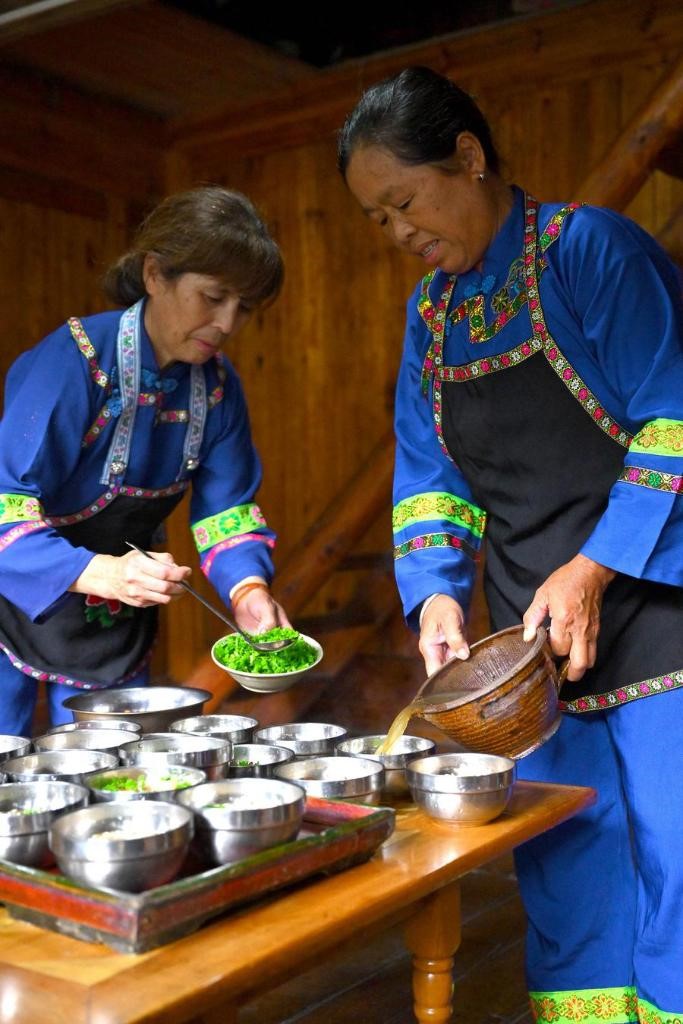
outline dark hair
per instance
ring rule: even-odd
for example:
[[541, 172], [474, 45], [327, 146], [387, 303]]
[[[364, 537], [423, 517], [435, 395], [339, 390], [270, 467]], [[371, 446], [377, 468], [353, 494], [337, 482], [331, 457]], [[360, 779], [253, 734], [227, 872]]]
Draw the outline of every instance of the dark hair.
[[357, 148], [370, 145], [384, 148], [406, 164], [441, 163], [454, 155], [458, 133], [469, 131], [477, 138], [482, 146], [489, 170], [497, 174], [501, 164], [486, 119], [472, 98], [446, 77], [426, 67], [414, 66], [405, 69], [395, 76], [383, 80], [368, 89], [348, 116], [338, 136], [338, 168], [345, 178], [351, 157]]
[[140, 226], [130, 249], [104, 275], [103, 286], [108, 297], [118, 304], [128, 306], [146, 295], [142, 265], [147, 254], [156, 255], [162, 273], [169, 281], [188, 272], [215, 276], [226, 282], [248, 301], [259, 305], [276, 297], [282, 285], [284, 271], [280, 251], [252, 203], [241, 193], [216, 186], [204, 186], [169, 196], [153, 209]]

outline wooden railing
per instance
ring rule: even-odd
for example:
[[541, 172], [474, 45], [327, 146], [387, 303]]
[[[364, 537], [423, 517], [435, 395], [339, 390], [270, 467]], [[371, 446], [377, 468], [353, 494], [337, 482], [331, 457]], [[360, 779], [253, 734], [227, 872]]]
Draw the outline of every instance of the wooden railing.
[[[279, 571], [274, 592], [291, 616], [296, 616], [342, 562], [352, 548], [390, 503], [394, 439], [389, 435], [382, 439], [357, 475], [306, 534]], [[677, 64], [611, 146], [602, 160], [576, 191], [576, 198], [622, 211], [638, 191], [664, 154], [667, 158], [666, 170], [672, 166], [671, 154], [677, 152], [683, 127], [683, 60]], [[188, 682], [212, 691], [213, 697], [205, 710], [217, 708], [237, 687], [233, 680], [206, 657], [197, 665]], [[262, 710], [266, 700], [271, 703], [269, 718], [273, 720], [290, 720], [313, 700], [321, 688], [306, 689], [299, 687], [282, 694], [259, 699]], [[378, 624], [385, 618], [390, 596], [387, 590], [379, 587], [373, 595], [377, 603], [376, 620]], [[680, 217], [665, 227], [663, 242], [680, 239]], [[337, 666], [348, 662], [360, 640], [350, 637], [346, 658], [337, 659]]]

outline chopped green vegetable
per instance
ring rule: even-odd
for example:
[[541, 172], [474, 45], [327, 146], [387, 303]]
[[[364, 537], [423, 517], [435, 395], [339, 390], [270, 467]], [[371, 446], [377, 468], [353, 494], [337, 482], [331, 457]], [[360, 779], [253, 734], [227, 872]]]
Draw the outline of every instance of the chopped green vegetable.
[[159, 778], [149, 779], [144, 774], [137, 777], [121, 777], [103, 781], [94, 779], [91, 784], [96, 789], [109, 792], [152, 792], [167, 789], [182, 789], [190, 787], [190, 783], [171, 775]]
[[218, 661], [227, 668], [251, 674], [276, 674], [297, 671], [308, 668], [315, 662], [318, 655], [316, 650], [294, 629], [283, 627], [276, 627], [264, 633], [253, 636], [257, 641], [270, 641], [282, 639], [294, 639], [294, 643], [278, 651], [261, 652], [254, 649], [237, 633], [225, 637], [217, 643], [214, 652]]
[[232, 767], [249, 767], [254, 766], [259, 762], [250, 761], [246, 759], [240, 759], [238, 760], [234, 760], [230, 762]]

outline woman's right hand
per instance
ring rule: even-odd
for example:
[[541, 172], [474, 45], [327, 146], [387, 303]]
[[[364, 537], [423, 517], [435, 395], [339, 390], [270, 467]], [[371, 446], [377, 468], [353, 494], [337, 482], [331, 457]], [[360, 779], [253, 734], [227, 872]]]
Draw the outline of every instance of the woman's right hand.
[[427, 675], [431, 674], [452, 658], [456, 657], [463, 660], [469, 657], [469, 647], [466, 634], [465, 615], [459, 603], [447, 595], [437, 595], [429, 603], [422, 617], [419, 648], [424, 659]]
[[93, 595], [110, 600], [118, 600], [129, 605], [142, 608], [168, 603], [185, 592], [178, 583], [191, 575], [191, 567], [177, 565], [170, 553], [157, 552], [150, 558], [135, 551], [131, 551], [121, 556], [95, 555], [84, 571], [68, 589], [73, 592]]

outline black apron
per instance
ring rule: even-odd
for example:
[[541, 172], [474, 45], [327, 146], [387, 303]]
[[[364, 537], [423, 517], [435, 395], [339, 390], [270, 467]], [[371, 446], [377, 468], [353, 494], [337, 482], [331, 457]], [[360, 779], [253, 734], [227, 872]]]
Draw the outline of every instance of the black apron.
[[[35, 623], [13, 604], [0, 595], [0, 641], [14, 663], [18, 660], [44, 678], [66, 684], [97, 688], [115, 684], [142, 667], [156, 635], [158, 607], [136, 608], [123, 604], [117, 614], [88, 618], [85, 594], [70, 594], [61, 608], [43, 622]], [[129, 552], [124, 540], [129, 540], [146, 549], [150, 547], [156, 530], [182, 498], [182, 492], [151, 499], [119, 495], [98, 514], [72, 525], [59, 527], [58, 532], [75, 546], [82, 546], [95, 553], [119, 556]]]
[[[450, 454], [469, 483], [475, 502], [488, 513], [485, 547], [484, 588], [494, 631], [520, 623], [537, 589], [554, 570], [571, 560], [580, 550], [606, 508], [609, 492], [622, 471], [625, 448], [600, 428], [563, 383], [541, 350], [512, 368], [471, 379], [441, 382], [442, 433]], [[573, 704], [585, 695], [605, 695], [597, 705], [607, 707], [666, 688], [671, 682], [667, 675], [683, 668], [683, 589], [618, 575], [604, 593], [596, 665], [578, 682], [566, 682], [560, 696], [576, 710], [594, 710], [595, 700], [587, 706]], [[635, 683], [640, 689], [615, 697], [614, 692]], [[539, 311], [534, 318], [545, 324], [539, 297]], [[533, 267], [537, 265], [534, 244]]]

